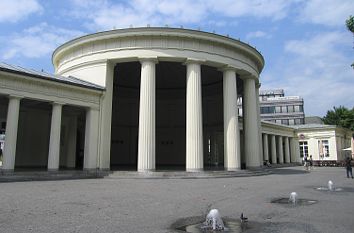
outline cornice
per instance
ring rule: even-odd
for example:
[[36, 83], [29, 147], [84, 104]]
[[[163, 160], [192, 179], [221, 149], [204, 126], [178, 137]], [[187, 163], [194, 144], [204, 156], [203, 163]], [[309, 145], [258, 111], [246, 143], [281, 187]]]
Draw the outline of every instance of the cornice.
[[[197, 43], [196, 45], [198, 48], [203, 46], [206, 44], [210, 44], [215, 47], [219, 47], [224, 48], [224, 53], [228, 53], [232, 50], [236, 51], [250, 58], [257, 65], [258, 71], [256, 72], [260, 73], [264, 65], [264, 58], [256, 49], [245, 43], [231, 38], [216, 34], [194, 30], [173, 28], [130, 28], [128, 29], [120, 29], [96, 33], [77, 38], [62, 45], [55, 50], [52, 57], [52, 61], [55, 67], [57, 67], [60, 60], [64, 57], [66, 53], [71, 52], [75, 53], [74, 49], [83, 51], [76, 51], [79, 53], [84, 53], [85, 45], [92, 43], [98, 47], [96, 51], [108, 50], [105, 43], [111, 40], [117, 40], [129, 38], [133, 41], [144, 37], [155, 38], [159, 39], [166, 38], [166, 41], [171, 41], [175, 39], [182, 43], [185, 41], [191, 40]], [[143, 47], [150, 48], [154, 46], [148, 40]], [[101, 49], [99, 47], [101, 46], [106, 48]], [[164, 47], [168, 48], [168, 44]], [[114, 49], [119, 49], [119, 45], [118, 47]]]

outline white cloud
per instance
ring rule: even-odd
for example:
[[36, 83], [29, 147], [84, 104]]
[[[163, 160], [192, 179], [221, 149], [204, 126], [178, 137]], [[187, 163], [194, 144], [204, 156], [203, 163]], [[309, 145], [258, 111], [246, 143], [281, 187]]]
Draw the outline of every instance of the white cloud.
[[[5, 60], [8, 60], [13, 58], [22, 56], [30, 58], [37, 58], [47, 56], [51, 54], [57, 46], [73, 38], [83, 34], [82, 32], [73, 30], [69, 30], [56, 27], [50, 26], [46, 23], [42, 23], [33, 27], [32, 27], [25, 30], [21, 33], [17, 33], [9, 36], [6, 41], [2, 49], [0, 49], [2, 55], [1, 58]], [[2, 40], [5, 41], [4, 37]]]
[[217, 1], [211, 0], [181, 0], [177, 1], [165, 0], [137, 0], [116, 2], [105, 0], [97, 1], [90, 1], [85, 4], [77, 0], [72, 0], [73, 6], [70, 14], [80, 18], [89, 19], [87, 24], [91, 29], [102, 30], [110, 29], [114, 27], [119, 28], [125, 28], [131, 25], [135, 27], [149, 24], [153, 26], [162, 26], [166, 25], [174, 26], [196, 24], [203, 25], [213, 23], [217, 26], [220, 25], [225, 25], [225, 19], [215, 20], [216, 16], [220, 16], [230, 18], [230, 22], [235, 23], [232, 19], [245, 16], [251, 16], [257, 18], [269, 18], [276, 20], [286, 17], [293, 1], [283, 0], [241, 0], [237, 1], [231, 0], [221, 0]]
[[251, 32], [246, 35], [246, 38], [247, 40], [255, 38], [261, 38], [270, 39], [272, 36], [269, 34], [263, 31], [253, 31], [255, 32]]
[[299, 17], [300, 21], [305, 22], [309, 22], [329, 26], [340, 26], [344, 27], [345, 21], [348, 17], [354, 13], [354, 0], [309, 0], [304, 2], [304, 7], [300, 9]]
[[35, 0], [1, 0], [0, 3], [1, 14], [0, 15], [0, 23], [3, 22], [16, 22], [20, 20], [25, 18], [31, 14], [37, 13], [41, 13], [43, 10], [42, 6]]
[[354, 89], [353, 74], [353, 70], [350, 66], [352, 61], [349, 55], [351, 52], [352, 37], [350, 33], [342, 32], [321, 32], [307, 39], [299, 40], [293, 40], [286, 43], [284, 48], [288, 55], [275, 65], [274, 69], [271, 74], [264, 74], [265, 78], [264, 81], [268, 82], [266, 87], [281, 87], [286, 89], [288, 95], [299, 95], [303, 97], [305, 102], [305, 110], [307, 115], [318, 115], [322, 116], [326, 114], [326, 111], [335, 106], [343, 105], [352, 108], [354, 105], [354, 97], [352, 93]]

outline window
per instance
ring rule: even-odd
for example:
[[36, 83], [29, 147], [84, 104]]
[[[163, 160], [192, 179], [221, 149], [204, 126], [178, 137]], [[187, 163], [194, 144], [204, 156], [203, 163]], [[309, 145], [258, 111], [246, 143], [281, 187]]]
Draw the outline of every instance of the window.
[[283, 119], [282, 121], [281, 119], [281, 124], [288, 125], [289, 125], [289, 120], [287, 119]]
[[270, 114], [275, 112], [275, 107], [273, 106], [271, 107], [261, 107], [261, 114]]
[[293, 119], [289, 119], [289, 125], [294, 125], [295, 124], [295, 120]]
[[295, 112], [300, 112], [300, 106], [297, 105], [293, 107], [295, 107]]
[[297, 125], [301, 124], [301, 119], [299, 118], [300, 119], [295, 119], [295, 125]]
[[292, 105], [288, 106], [287, 106], [289, 114], [291, 112], [294, 112], [294, 106]]
[[301, 141], [299, 142], [300, 150], [300, 157], [308, 156], [308, 142], [306, 141]]
[[318, 141], [319, 145], [319, 150], [320, 158], [323, 157], [328, 157], [330, 156], [329, 151], [329, 141], [327, 140], [320, 140]]
[[288, 112], [287, 111], [287, 106], [282, 106], [281, 108], [281, 112], [284, 113]]
[[275, 107], [276, 113], [281, 113], [281, 107], [277, 107], [279, 106]]

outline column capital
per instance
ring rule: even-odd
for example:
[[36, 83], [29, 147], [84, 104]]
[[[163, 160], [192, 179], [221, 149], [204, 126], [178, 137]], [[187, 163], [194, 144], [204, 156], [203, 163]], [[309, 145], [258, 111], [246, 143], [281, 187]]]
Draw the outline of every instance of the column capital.
[[140, 63], [147, 62], [152, 62], [156, 64], [158, 63], [158, 59], [157, 56], [149, 56], [145, 57], [138, 57], [138, 59]]
[[53, 105], [62, 105], [60, 106], [66, 105], [66, 103], [57, 101], [54, 101], [50, 103]]
[[7, 97], [10, 99], [19, 99], [19, 100], [24, 98], [25, 97], [21, 95], [17, 95], [11, 94]]
[[187, 58], [183, 64], [185, 65], [192, 64], [197, 64], [201, 65], [206, 62], [206, 60], [200, 59], [191, 58]]
[[243, 80], [252, 79], [256, 81], [260, 78], [258, 77], [260, 76], [252, 74], [248, 74], [246, 75], [242, 75], [239, 77]]
[[242, 69], [238, 68], [228, 65], [223, 66], [217, 69], [222, 72], [229, 71], [234, 71], [235, 73], [239, 70], [240, 70]]

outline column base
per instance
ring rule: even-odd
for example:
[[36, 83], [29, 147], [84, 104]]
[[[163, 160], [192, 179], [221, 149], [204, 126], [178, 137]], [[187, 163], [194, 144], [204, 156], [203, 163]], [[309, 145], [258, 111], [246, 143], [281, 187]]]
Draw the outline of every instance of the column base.
[[48, 168], [47, 171], [49, 173], [56, 173], [60, 170], [57, 168]]
[[230, 168], [225, 168], [226, 171], [240, 171], [241, 169], [242, 168], [234, 167], [228, 167]]
[[95, 168], [84, 168], [83, 171], [87, 173], [92, 174], [97, 173], [97, 169]]
[[13, 175], [14, 173], [14, 169], [0, 169], [0, 174], [5, 175]]
[[153, 169], [138, 169], [137, 171], [140, 173], [149, 173], [154, 172], [157, 170]]
[[195, 169], [186, 169], [186, 172], [202, 172], [205, 170], [202, 168], [199, 168]]

